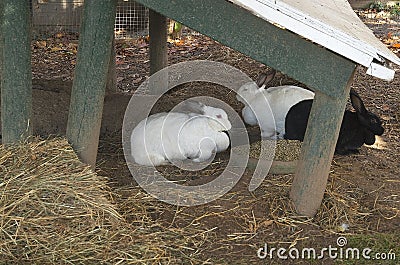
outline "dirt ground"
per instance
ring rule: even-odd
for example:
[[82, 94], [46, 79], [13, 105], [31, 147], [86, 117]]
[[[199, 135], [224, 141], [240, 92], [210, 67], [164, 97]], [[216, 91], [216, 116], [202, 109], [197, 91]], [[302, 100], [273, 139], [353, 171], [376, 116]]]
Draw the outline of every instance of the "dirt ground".
[[[367, 108], [381, 117], [385, 130], [380, 145], [373, 147], [362, 146], [359, 154], [347, 156], [334, 156], [326, 194], [321, 209], [313, 219], [296, 216], [288, 198], [293, 175], [269, 175], [260, 188], [250, 193], [247, 188], [252, 172], [248, 170], [234, 189], [219, 199], [206, 205], [191, 207], [175, 207], [144, 196], [142, 200], [148, 200], [147, 215], [142, 217], [155, 225], [154, 229], [175, 229], [181, 231], [193, 228], [201, 229], [204, 233], [192, 234], [193, 242], [178, 251], [195, 264], [280, 264], [279, 260], [260, 260], [255, 252], [266, 243], [274, 247], [302, 246], [307, 247], [325, 247], [329, 244], [336, 245], [336, 239], [340, 234], [350, 238], [363, 235], [370, 235], [369, 244], [376, 234], [393, 235], [394, 244], [399, 252], [400, 219], [399, 215], [400, 191], [400, 98], [399, 94], [400, 80], [400, 66], [395, 66], [397, 73], [393, 82], [386, 82], [364, 74], [366, 69], [359, 67], [352, 86], [362, 97]], [[115, 193], [115, 199], [120, 211], [129, 222], [139, 222], [138, 217], [132, 213], [136, 206], [129, 199], [144, 193], [135, 183], [125, 163], [118, 126], [129, 97], [128, 93], [133, 91], [149, 76], [148, 44], [144, 38], [117, 42], [117, 88], [126, 94], [109, 100], [106, 108], [98, 160], [98, 173], [110, 178], [110, 185]], [[43, 124], [36, 126], [39, 134], [60, 133], [64, 132], [75, 63], [77, 41], [70, 36], [61, 34], [47, 40], [33, 42], [33, 62], [35, 103], [35, 112]], [[180, 41], [169, 45], [170, 64], [188, 60], [203, 59], [223, 62], [238, 68], [254, 78], [268, 67], [247, 57], [204, 36], [192, 34]], [[168, 110], [184, 98], [197, 95], [213, 96], [223, 100], [239, 112], [242, 106], [225, 88], [203, 83], [191, 83], [175, 89], [163, 97], [156, 107], [155, 111]], [[183, 172], [171, 166], [160, 167], [160, 171], [187, 185], [192, 185], [206, 182], [219, 174], [227, 163], [228, 153], [219, 154], [211, 166], [199, 172]], [[367, 17], [365, 13], [360, 13], [363, 20], [383, 42], [389, 45], [400, 37], [400, 19], [392, 20], [380, 17]], [[279, 73], [272, 84], [301, 84]], [[286, 264], [307, 264], [312, 261], [302, 260]], [[366, 247], [361, 242], [355, 241], [353, 246]], [[332, 260], [327, 260], [322, 264], [334, 264]], [[342, 224], [349, 225], [343, 232]], [[393, 51], [399, 54], [399, 49], [393, 47]]]

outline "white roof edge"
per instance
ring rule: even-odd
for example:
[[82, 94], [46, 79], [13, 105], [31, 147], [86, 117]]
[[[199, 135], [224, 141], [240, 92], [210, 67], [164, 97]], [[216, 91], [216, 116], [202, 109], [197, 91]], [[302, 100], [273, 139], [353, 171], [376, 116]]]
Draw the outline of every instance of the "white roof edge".
[[387, 60], [400, 66], [400, 58], [396, 57], [388, 48], [382, 47], [387, 50], [379, 49], [370, 44], [360, 40], [342, 31], [331, 26], [300, 11], [281, 1], [267, 0], [228, 0], [251, 12], [255, 15], [274, 24], [276, 24], [325, 47], [355, 62], [368, 68], [367, 74], [389, 81], [393, 79], [395, 71], [387, 66]]

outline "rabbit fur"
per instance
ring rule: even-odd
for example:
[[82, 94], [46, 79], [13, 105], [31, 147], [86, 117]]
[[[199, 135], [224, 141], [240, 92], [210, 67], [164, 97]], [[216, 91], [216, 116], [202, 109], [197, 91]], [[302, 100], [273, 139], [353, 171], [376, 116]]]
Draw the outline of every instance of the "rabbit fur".
[[[375, 144], [375, 135], [382, 135], [384, 131], [380, 118], [366, 109], [359, 95], [353, 90], [351, 90], [350, 95], [351, 103], [355, 110], [355, 112], [348, 110], [345, 111], [339, 134], [338, 139], [334, 153], [343, 155], [357, 153], [359, 148], [364, 144], [371, 145]], [[311, 110], [313, 100], [305, 100], [293, 106], [289, 111], [286, 117], [286, 130], [285, 139], [296, 140], [303, 141], [308, 121], [309, 114]]]
[[182, 161], [190, 158], [194, 162], [201, 162], [211, 158], [213, 152], [221, 152], [227, 149], [230, 143], [228, 135], [224, 131], [231, 130], [231, 124], [225, 111], [221, 109], [205, 105], [199, 102], [195, 102], [189, 101], [187, 104], [196, 112], [182, 113], [178, 112], [160, 113], [152, 115], [140, 122], [133, 130], [131, 136], [131, 153], [136, 163], [147, 166], [155, 166], [167, 164], [172, 161]]
[[[250, 125], [260, 125], [261, 137], [269, 139], [283, 139], [285, 132], [285, 118], [290, 108], [297, 103], [303, 100], [314, 98], [314, 94], [312, 91], [296, 86], [282, 86], [272, 87], [265, 89], [265, 83], [261, 84], [256, 84], [253, 82], [245, 84], [239, 88], [237, 95], [237, 100], [243, 103], [245, 106], [242, 110], [242, 116], [245, 122]], [[259, 120], [257, 120], [255, 113], [258, 113]], [[266, 108], [268, 102], [270, 109]]]

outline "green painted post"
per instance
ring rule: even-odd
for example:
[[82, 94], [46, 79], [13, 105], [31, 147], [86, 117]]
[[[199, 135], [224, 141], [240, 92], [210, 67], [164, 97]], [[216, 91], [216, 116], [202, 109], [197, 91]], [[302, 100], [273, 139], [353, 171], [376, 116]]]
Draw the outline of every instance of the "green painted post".
[[292, 187], [290, 194], [298, 213], [307, 216], [314, 216], [321, 204], [325, 190], [332, 160], [348, 96], [355, 69], [355, 65], [349, 61], [347, 64], [343, 64], [343, 68], [347, 70], [348, 74], [346, 76], [348, 80], [347, 84], [342, 84], [342, 94], [339, 98], [334, 98], [320, 92], [316, 91], [314, 100], [303, 144], [301, 155], [298, 162]]
[[[3, 29], [2, 27], [3, 23], [4, 5], [3, 1], [0, 1], [0, 57], [1, 55], [0, 60], [0, 108], [1, 106], [1, 90], [2, 84], [1, 86], [2, 80], [2, 73], [3, 57], [2, 59], [3, 53]], [[1, 123], [1, 119], [0, 117], [0, 121]]]
[[[167, 27], [167, 18], [164, 16], [150, 9], [149, 12], [149, 31], [150, 41], [149, 45], [150, 61], [150, 73], [151, 75], [168, 66], [168, 57], [167, 40], [168, 36]], [[149, 85], [153, 92], [157, 94], [162, 93], [158, 88], [167, 87], [168, 83], [168, 73], [164, 72], [162, 74], [158, 75], [156, 79], [152, 79]], [[155, 85], [151, 82], [154, 82], [159, 85]]]
[[67, 137], [82, 161], [94, 167], [96, 160], [98, 144], [107, 78], [108, 68], [111, 54], [116, 8], [116, 0], [85, 0], [84, 6], [83, 17], [80, 30], [79, 49], [77, 58], [77, 62], [72, 90], [70, 108], [67, 126]]
[[106, 91], [106, 94], [113, 94], [117, 92], [116, 70], [116, 56], [115, 37], [113, 33], [113, 35], [112, 48], [109, 65], [108, 67]]
[[32, 111], [32, 81], [31, 62], [30, 15], [29, 2], [25, 0], [1, 0], [1, 53], [0, 58], [2, 71], [1, 72], [1, 102], [2, 144], [12, 144], [20, 141], [31, 135], [32, 131], [31, 123]]
[[150, 44], [149, 42], [150, 50], [150, 73], [151, 75], [160, 70], [164, 68], [168, 65], [167, 42], [168, 35], [167, 28], [167, 18], [164, 16], [152, 10], [149, 10], [149, 28]]

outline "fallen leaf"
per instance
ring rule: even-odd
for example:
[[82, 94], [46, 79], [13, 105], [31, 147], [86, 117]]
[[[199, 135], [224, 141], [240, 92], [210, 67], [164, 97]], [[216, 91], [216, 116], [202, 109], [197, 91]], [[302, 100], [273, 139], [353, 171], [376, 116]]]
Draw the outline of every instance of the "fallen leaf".
[[389, 105], [385, 104], [380, 108], [384, 111], [386, 111], [390, 110], [390, 109]]
[[134, 82], [132, 83], [137, 84], [142, 82], [142, 78], [138, 78], [132, 81]]
[[64, 50], [60, 47], [56, 46], [56, 47], [51, 48], [51, 52], [56, 52], [62, 50]]
[[36, 41], [36, 43], [37, 47], [42, 48], [46, 48], [47, 46], [47, 42], [45, 41]]
[[64, 37], [64, 34], [62, 33], [58, 33], [54, 36], [56, 36], [56, 38], [60, 38]]

